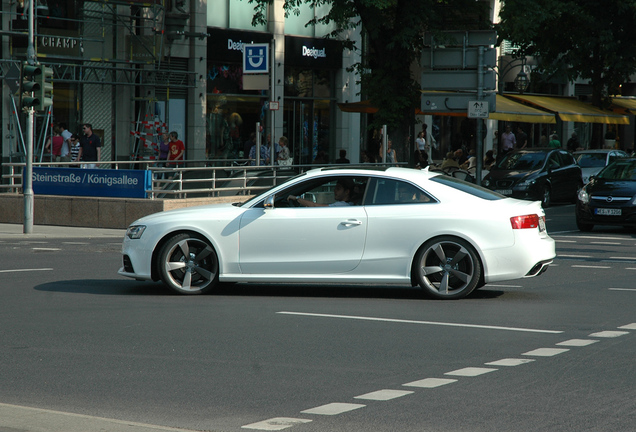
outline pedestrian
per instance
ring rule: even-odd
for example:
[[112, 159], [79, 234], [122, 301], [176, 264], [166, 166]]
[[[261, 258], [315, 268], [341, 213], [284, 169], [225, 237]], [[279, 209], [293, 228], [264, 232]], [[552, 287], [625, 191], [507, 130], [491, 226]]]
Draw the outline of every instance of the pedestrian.
[[342, 149], [340, 150], [339, 151], [339, 158], [334, 162], [337, 164], [349, 164], [350, 162], [351, 161], [347, 158], [346, 157], [346, 150]]
[[561, 148], [561, 143], [558, 138], [558, 135], [555, 133], [551, 135], [550, 140], [548, 144], [548, 147], [553, 148]]
[[501, 136], [502, 152], [502, 156], [514, 149], [516, 145], [516, 138], [514, 134], [511, 130], [511, 126], [507, 124], [506, 130]]
[[169, 137], [170, 141], [167, 162], [167, 166], [177, 167], [182, 166], [182, 161], [184, 161], [185, 147], [184, 142], [178, 139], [178, 134], [175, 130], [169, 133]]
[[58, 126], [59, 126], [61, 135], [64, 140], [64, 143], [61, 150], [60, 158], [59, 162], [71, 162], [71, 155], [70, 151], [72, 146], [71, 138], [73, 134], [67, 130], [67, 127], [65, 123], [61, 122]]
[[516, 141], [517, 148], [520, 149], [526, 148], [528, 143], [528, 137], [527, 135], [519, 125], [517, 132]]
[[568, 151], [573, 152], [577, 151], [580, 146], [580, 144], [578, 140], [577, 132], [573, 132], [570, 139], [568, 140], [566, 145]]
[[[79, 158], [80, 144], [80, 137], [76, 134], [72, 134], [70, 140], [71, 145], [70, 150], [70, 160], [73, 161], [79, 162], [82, 160]], [[68, 165], [71, 167], [76, 168], [80, 167], [80, 165]]]
[[61, 152], [64, 141], [63, 137], [61, 135], [60, 127], [56, 124], [53, 128], [53, 136], [47, 139], [45, 146], [45, 150], [51, 154], [51, 159], [55, 161], [55, 162], [59, 162], [61, 157]]
[[80, 140], [80, 147], [77, 159], [74, 161], [79, 162], [81, 159], [84, 163], [80, 166], [85, 169], [93, 169], [97, 168], [97, 162], [99, 162], [101, 157], [101, 142], [98, 136], [93, 133], [92, 125], [88, 123], [83, 125], [84, 136]]

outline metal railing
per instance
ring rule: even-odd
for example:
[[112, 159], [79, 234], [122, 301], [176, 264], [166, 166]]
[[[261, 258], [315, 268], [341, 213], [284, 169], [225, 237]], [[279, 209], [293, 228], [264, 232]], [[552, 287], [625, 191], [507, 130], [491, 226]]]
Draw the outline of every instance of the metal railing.
[[[149, 170], [153, 173], [151, 189], [147, 190], [148, 199], [238, 196], [248, 196], [257, 194], [279, 184], [296, 175], [308, 170], [318, 168], [318, 165], [297, 165], [285, 166], [273, 165], [249, 166], [249, 160], [240, 160], [230, 161], [224, 160], [185, 160], [185, 166], [175, 167], [159, 166], [156, 160], [126, 161], [110, 161], [96, 162], [100, 167], [114, 169], [134, 169]], [[8, 173], [2, 175], [3, 180], [0, 186], [0, 192], [22, 193], [22, 172], [25, 166], [24, 162], [4, 163], [3, 166], [8, 168]], [[77, 167], [77, 163], [67, 162], [34, 162], [33, 167]], [[364, 167], [384, 166], [379, 164], [364, 164]], [[357, 167], [348, 164], [342, 167]]]

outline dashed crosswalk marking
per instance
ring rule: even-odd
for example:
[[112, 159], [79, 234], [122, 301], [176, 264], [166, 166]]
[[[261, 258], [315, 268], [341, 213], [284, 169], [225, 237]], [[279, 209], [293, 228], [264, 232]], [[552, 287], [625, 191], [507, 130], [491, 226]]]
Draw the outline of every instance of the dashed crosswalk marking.
[[458, 381], [455, 379], [431, 378], [424, 379], [403, 384], [403, 386], [425, 388], [434, 388], [453, 383]]
[[242, 428], [247, 429], [262, 430], [269, 431], [273, 431], [282, 430], [299, 424], [308, 423], [312, 421], [308, 419], [303, 419], [280, 417], [276, 417], [278, 418], [274, 418], [242, 426]]
[[510, 366], [508, 367], [516, 366], [528, 363], [535, 361], [534, 359], [528, 359], [508, 358], [507, 358], [495, 361], [486, 363], [484, 364], [491, 366]]
[[354, 399], [361, 399], [372, 400], [385, 401], [397, 398], [415, 393], [413, 391], [409, 391], [395, 390], [385, 389], [381, 390], [372, 392], [358, 396], [354, 397]]
[[313, 408], [306, 410], [300, 412], [306, 414], [329, 415], [336, 415], [362, 408], [366, 406], [362, 404], [342, 403], [330, 403], [325, 405], [324, 405]]
[[591, 345], [592, 344], [598, 342], [598, 340], [580, 339], [569, 339], [571, 340], [564, 341], [556, 344], [556, 345], [561, 346], [575, 346], [579, 347]]
[[457, 376], [472, 377], [481, 375], [498, 370], [493, 368], [469, 367], [460, 369], [446, 373], [443, 375]]
[[624, 335], [629, 334], [629, 332], [619, 331], [603, 331], [601, 332], [593, 333], [589, 335], [590, 337], [611, 338], [619, 337]]
[[533, 356], [548, 357], [553, 356], [569, 351], [569, 349], [549, 348], [540, 348], [522, 354], [522, 355]]
[[619, 327], [617, 328], [621, 329], [632, 330], [636, 330], [636, 323], [633, 323]]

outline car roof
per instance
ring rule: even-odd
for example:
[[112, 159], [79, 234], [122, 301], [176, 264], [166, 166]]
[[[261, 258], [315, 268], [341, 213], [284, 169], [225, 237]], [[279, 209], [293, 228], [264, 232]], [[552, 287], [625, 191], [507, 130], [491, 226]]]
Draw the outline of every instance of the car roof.
[[625, 152], [621, 150], [611, 149], [589, 149], [587, 150], [582, 150], [574, 152], [574, 154], [596, 153], [607, 153], [615, 151]]

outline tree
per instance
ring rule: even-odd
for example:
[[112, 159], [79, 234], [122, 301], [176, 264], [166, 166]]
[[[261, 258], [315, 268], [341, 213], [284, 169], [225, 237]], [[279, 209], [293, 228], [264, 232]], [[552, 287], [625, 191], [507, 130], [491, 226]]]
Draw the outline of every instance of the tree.
[[[365, 96], [379, 109], [370, 126], [377, 127], [386, 124], [394, 143], [394, 148], [400, 148], [414, 122], [414, 109], [420, 105], [419, 86], [412, 76], [410, 67], [414, 62], [418, 62], [423, 42], [422, 35], [427, 31], [485, 28], [489, 25], [489, 2], [469, 0], [284, 0], [285, 13], [296, 13], [303, 3], [314, 5], [331, 5], [327, 14], [308, 23], [335, 23], [336, 30], [329, 36], [342, 40], [347, 30], [362, 27], [367, 45], [363, 52], [363, 62], [355, 65]], [[248, 0], [256, 3], [254, 23], [266, 23], [266, 5], [271, 4], [272, 0]], [[345, 47], [353, 49], [363, 49], [363, 47], [355, 47], [351, 41], [344, 39]]]
[[539, 72], [552, 76], [563, 76], [570, 81], [580, 78], [590, 80], [593, 89], [592, 104], [602, 108], [607, 95], [617, 94], [620, 85], [628, 81], [630, 76], [636, 72], [636, 0], [605, 0], [601, 2], [594, 0], [504, 0], [500, 14], [501, 21], [496, 27], [499, 39], [505, 39], [519, 47], [518, 55], [536, 56], [540, 59]]

